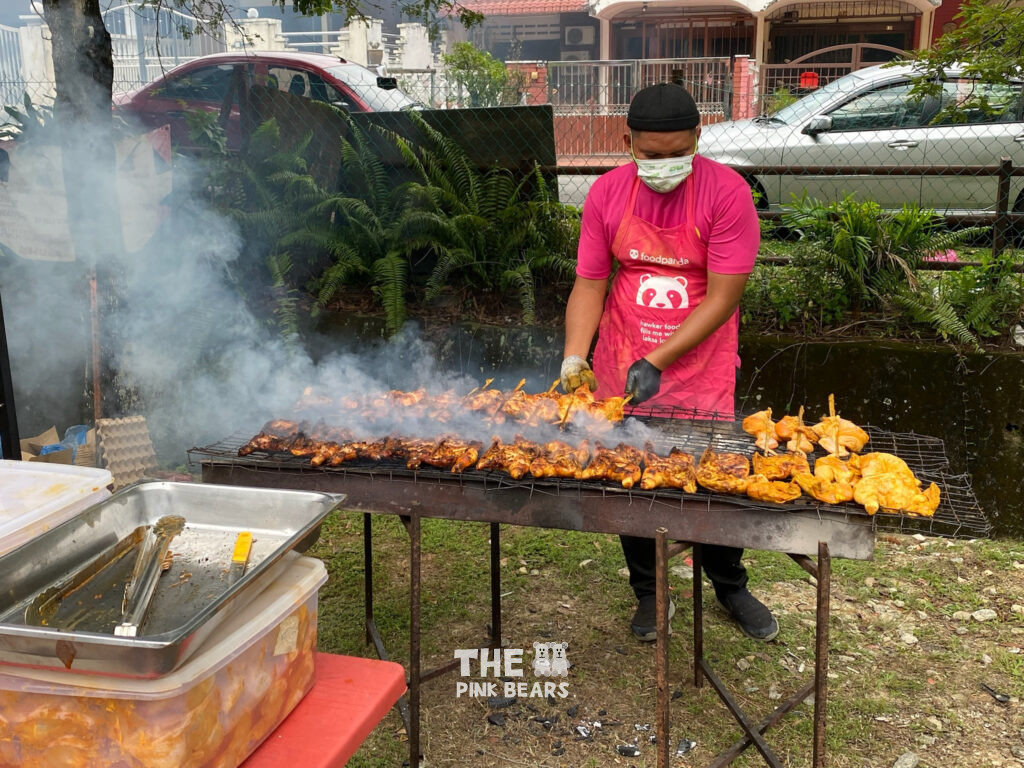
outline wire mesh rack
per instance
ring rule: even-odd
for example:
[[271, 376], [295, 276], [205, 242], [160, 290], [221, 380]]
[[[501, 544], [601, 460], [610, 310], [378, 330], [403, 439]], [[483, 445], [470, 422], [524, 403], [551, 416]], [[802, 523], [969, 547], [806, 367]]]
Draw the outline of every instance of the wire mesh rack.
[[[829, 505], [805, 496], [784, 505], [760, 502], [746, 497], [712, 493], [701, 488], [692, 494], [676, 489], [627, 489], [609, 481], [560, 478], [513, 478], [503, 472], [468, 470], [461, 474], [424, 466], [410, 470], [403, 462], [358, 460], [335, 466], [311, 467], [309, 458], [281, 452], [258, 451], [240, 458], [238, 450], [247, 444], [251, 435], [236, 434], [210, 445], [189, 450], [191, 462], [217, 461], [258, 471], [303, 470], [329, 473], [370, 475], [381, 480], [455, 485], [489, 491], [511, 488], [527, 488], [532, 493], [556, 495], [574, 494], [627, 495], [632, 501], [676, 505], [681, 509], [697, 510], [714, 503], [798, 514], [828, 514], [854, 518], [870, 518], [875, 530], [956, 538], [988, 537], [991, 528], [972, 491], [969, 476], [948, 474], [948, 463], [941, 440], [923, 435], [894, 433], [868, 427], [871, 449], [895, 454], [902, 457], [925, 485], [934, 481], [940, 489], [940, 505], [932, 517], [924, 517], [880, 512], [872, 517], [858, 504]], [[717, 452], [735, 452], [750, 455], [753, 442], [731, 415], [673, 409], [670, 416], [665, 410], [633, 409], [632, 418], [651, 428], [646, 433], [657, 450], [667, 453], [673, 446], [698, 456], [708, 447]], [[611, 432], [603, 442], [613, 444], [616, 435]]]

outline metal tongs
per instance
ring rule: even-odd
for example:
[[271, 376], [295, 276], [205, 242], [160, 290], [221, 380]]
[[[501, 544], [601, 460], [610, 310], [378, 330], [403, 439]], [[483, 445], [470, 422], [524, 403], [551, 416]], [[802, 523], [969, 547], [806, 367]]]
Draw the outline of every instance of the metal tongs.
[[113, 629], [116, 636], [135, 637], [147, 613], [172, 540], [184, 529], [186, 521], [182, 516], [169, 515], [161, 518], [147, 531], [141, 543], [131, 578], [126, 588], [122, 605], [122, 622]]

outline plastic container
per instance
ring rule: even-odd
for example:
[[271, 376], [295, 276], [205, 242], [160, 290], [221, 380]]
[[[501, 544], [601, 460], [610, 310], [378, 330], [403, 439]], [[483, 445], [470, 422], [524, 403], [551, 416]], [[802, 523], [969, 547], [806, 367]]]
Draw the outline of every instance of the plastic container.
[[280, 724], [313, 685], [318, 593], [328, 576], [322, 561], [291, 554], [289, 567], [247, 606], [222, 624], [185, 665], [163, 678], [144, 680], [0, 667], [0, 768], [93, 768], [100, 765], [121, 768], [236, 768]]
[[0, 556], [43, 532], [70, 519], [81, 511], [110, 496], [107, 486], [113, 483], [112, 474], [108, 470], [61, 464], [0, 460]]

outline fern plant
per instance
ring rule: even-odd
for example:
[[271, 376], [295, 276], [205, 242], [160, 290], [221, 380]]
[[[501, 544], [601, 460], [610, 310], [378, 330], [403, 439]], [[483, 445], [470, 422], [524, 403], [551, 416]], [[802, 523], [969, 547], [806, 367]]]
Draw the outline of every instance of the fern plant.
[[940, 336], [973, 348], [978, 348], [978, 339], [959, 310], [942, 296], [922, 286], [917, 272], [928, 256], [943, 252], [983, 232], [983, 228], [977, 227], [951, 231], [934, 211], [906, 205], [900, 211], [886, 211], [873, 201], [857, 201], [849, 196], [838, 202], [825, 203], [805, 197], [794, 200], [782, 217], [784, 225], [796, 231], [808, 248], [812, 263], [838, 279], [851, 299], [854, 311], [892, 309], [910, 322], [930, 324]]
[[424, 145], [415, 147], [399, 139], [399, 148], [416, 177], [407, 192], [423, 209], [411, 223], [416, 242], [436, 253], [436, 263], [426, 283], [426, 299], [433, 300], [456, 279], [472, 288], [492, 289], [497, 285], [503, 293], [515, 296], [527, 324], [535, 321], [537, 281], [544, 276], [567, 280], [575, 269], [575, 249], [579, 234], [579, 215], [574, 209], [561, 205], [538, 167], [517, 180], [508, 169], [478, 169], [455, 141], [428, 125], [419, 115], [412, 114], [426, 140]]

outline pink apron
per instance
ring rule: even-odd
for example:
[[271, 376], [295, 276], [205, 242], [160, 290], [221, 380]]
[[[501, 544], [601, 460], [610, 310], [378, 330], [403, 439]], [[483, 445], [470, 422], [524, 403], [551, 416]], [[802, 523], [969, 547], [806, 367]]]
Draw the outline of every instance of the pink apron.
[[[635, 180], [611, 249], [619, 264], [601, 320], [592, 364], [598, 383], [597, 397], [622, 396], [628, 367], [665, 341], [705, 297], [707, 284], [707, 244], [702, 242], [694, 222], [695, 200], [693, 180], [684, 187], [686, 217], [678, 226], [659, 228], [633, 214], [641, 182], [638, 176]], [[734, 407], [735, 372], [738, 365], [738, 310], [716, 332], [664, 370], [659, 393], [643, 404], [678, 406], [732, 414]]]

